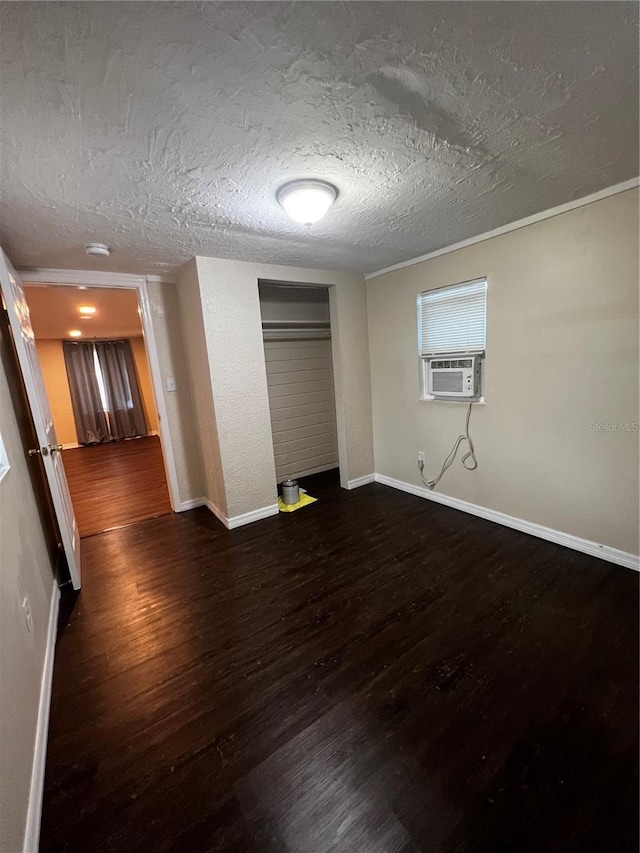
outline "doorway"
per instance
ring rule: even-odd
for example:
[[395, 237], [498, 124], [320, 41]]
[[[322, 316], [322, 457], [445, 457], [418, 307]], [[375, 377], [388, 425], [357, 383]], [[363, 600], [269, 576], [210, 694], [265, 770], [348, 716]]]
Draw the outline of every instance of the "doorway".
[[328, 288], [260, 282], [259, 289], [270, 413], [277, 483], [289, 478], [295, 479], [339, 468], [329, 300]]
[[135, 289], [25, 283], [24, 288], [43, 378], [80, 536], [85, 537], [172, 512], [159, 429], [158, 410], [141, 320], [137, 294]]

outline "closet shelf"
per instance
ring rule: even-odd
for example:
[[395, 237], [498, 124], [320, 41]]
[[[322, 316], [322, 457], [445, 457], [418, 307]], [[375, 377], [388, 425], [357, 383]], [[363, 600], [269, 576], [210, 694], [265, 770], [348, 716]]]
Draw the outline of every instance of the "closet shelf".
[[263, 339], [267, 340], [304, 339], [326, 339], [331, 337], [330, 321], [306, 321], [290, 320], [286, 321], [280, 320], [278, 321], [262, 321]]
[[276, 321], [263, 321], [262, 324], [263, 329], [280, 327], [291, 328], [297, 327], [304, 328], [323, 328], [330, 329], [330, 321], [287, 320], [278, 320]]

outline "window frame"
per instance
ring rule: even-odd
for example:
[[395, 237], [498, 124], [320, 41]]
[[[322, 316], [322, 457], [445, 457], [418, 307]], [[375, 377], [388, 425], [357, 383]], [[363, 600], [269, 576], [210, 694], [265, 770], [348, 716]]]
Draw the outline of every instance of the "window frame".
[[[417, 332], [419, 375], [419, 402], [466, 404], [472, 402], [476, 405], [484, 405], [486, 401], [484, 393], [487, 334], [487, 319], [489, 280], [487, 274], [471, 279], [419, 292], [416, 299], [417, 315]], [[422, 353], [422, 298], [424, 294], [483, 282], [485, 286], [484, 298], [485, 304], [484, 346], [482, 349], [464, 350], [427, 354]], [[480, 360], [480, 386], [481, 394], [479, 398], [447, 398], [436, 397], [428, 392], [428, 363], [435, 359], [462, 358], [470, 355], [478, 356]]]

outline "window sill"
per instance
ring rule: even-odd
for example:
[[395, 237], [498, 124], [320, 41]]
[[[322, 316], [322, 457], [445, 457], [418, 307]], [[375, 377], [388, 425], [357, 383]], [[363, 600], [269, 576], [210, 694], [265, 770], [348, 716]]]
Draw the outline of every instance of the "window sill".
[[433, 403], [455, 404], [456, 405], [472, 403], [477, 406], [483, 406], [487, 403], [483, 395], [478, 400], [460, 399], [441, 399], [428, 395], [426, 396], [422, 396], [418, 398], [418, 402]]

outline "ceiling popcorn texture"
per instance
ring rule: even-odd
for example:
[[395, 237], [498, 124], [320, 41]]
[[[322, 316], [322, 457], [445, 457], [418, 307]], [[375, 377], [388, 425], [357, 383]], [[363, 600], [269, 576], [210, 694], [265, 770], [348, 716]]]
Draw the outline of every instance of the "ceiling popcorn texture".
[[[481, 2], [31, 3], [0, 3], [1, 129], [2, 152], [0, 242], [16, 265], [156, 273], [171, 272], [195, 255], [368, 272], [429, 252], [634, 177], [638, 171], [638, 6], [631, 2]], [[337, 201], [324, 219], [309, 228], [293, 223], [276, 202], [275, 191], [286, 181], [309, 176], [328, 181], [340, 189]], [[111, 258], [86, 258], [84, 244], [97, 239], [112, 246]]]

